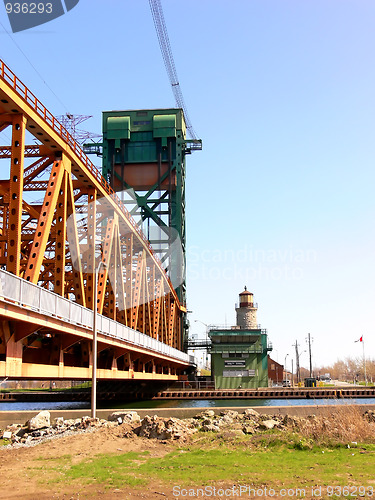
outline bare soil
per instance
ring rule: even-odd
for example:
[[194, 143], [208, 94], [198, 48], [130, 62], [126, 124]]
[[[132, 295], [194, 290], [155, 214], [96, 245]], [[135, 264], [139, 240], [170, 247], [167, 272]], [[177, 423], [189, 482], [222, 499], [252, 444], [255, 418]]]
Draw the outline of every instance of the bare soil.
[[11, 449], [0, 449], [0, 463], [1, 477], [0, 498], [5, 500], [12, 499], [38, 500], [51, 499], [97, 499], [110, 500], [174, 498], [170, 489], [166, 491], [166, 486], [154, 483], [146, 491], [141, 487], [107, 490], [103, 484], [85, 486], [75, 486], [53, 482], [48, 485], [50, 471], [41, 469], [46, 460], [59, 458], [71, 454], [71, 463], [74, 464], [102, 453], [120, 454], [131, 451], [138, 452], [148, 451], [151, 457], [162, 457], [173, 449], [173, 444], [167, 444], [154, 439], [148, 439], [135, 436], [129, 438], [123, 437], [127, 430], [125, 425], [112, 428], [100, 428], [94, 432], [80, 434], [54, 439], [32, 447], [26, 447]]

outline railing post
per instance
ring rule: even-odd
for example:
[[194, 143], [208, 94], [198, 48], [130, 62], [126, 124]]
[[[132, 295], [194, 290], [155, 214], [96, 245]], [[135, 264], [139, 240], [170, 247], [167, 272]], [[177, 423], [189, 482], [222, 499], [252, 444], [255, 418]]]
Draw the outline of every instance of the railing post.
[[19, 280], [20, 284], [19, 299], [19, 303], [22, 307], [23, 290], [23, 284], [22, 280]]

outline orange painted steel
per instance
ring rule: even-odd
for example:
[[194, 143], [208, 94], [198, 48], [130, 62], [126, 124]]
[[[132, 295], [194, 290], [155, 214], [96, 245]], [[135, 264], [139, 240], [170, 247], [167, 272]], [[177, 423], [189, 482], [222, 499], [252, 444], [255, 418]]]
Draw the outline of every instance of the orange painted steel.
[[[98, 276], [98, 295], [97, 312], [163, 342], [172, 347], [182, 350], [181, 317], [186, 305], [180, 303], [169, 278], [147, 239], [130, 215], [119, 198], [71, 135], [40, 101], [0, 59], [0, 131], [12, 130], [10, 144], [0, 146], [1, 171], [9, 174], [0, 180], [0, 265], [3, 269], [92, 310], [95, 272], [101, 260], [104, 264]], [[36, 325], [34, 330], [28, 325], [26, 336], [17, 341], [11, 331], [19, 330], [20, 319], [0, 318], [0, 361], [14, 358], [14, 353], [34, 349], [33, 354], [28, 353], [28, 362], [45, 363], [49, 355], [49, 361], [87, 364], [90, 357], [90, 346], [78, 336], [75, 341], [64, 341], [63, 334]], [[128, 352], [117, 351], [112, 356], [112, 365], [120, 364], [129, 369], [138, 361], [128, 356]], [[46, 344], [59, 353], [46, 353]], [[116, 363], [122, 355], [123, 361]]]

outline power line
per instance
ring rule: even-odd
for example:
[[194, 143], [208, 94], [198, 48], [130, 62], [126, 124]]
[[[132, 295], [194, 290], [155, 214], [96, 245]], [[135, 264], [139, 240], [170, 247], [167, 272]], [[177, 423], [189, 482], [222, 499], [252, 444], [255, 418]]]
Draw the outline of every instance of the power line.
[[56, 98], [68, 113], [70, 113], [65, 105], [57, 95], [47, 83], [41, 74], [33, 64], [29, 58], [21, 48], [2, 23], [0, 20], [0, 24], [6, 33], [10, 38], [25, 58], [29, 63], [36, 73], [41, 79], [46, 86], [50, 91]]
[[189, 117], [178, 78], [167, 30], [162, 8], [160, 0], [149, 0], [149, 2], [158, 39], [168, 77], [170, 82], [176, 103], [178, 107], [183, 109], [187, 129], [192, 139], [196, 140], [197, 136], [194, 130]]

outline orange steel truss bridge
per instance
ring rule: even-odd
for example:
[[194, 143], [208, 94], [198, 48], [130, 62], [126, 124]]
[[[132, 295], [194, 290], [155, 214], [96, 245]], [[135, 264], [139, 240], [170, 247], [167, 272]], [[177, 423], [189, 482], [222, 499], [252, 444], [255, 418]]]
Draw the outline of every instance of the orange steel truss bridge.
[[95, 287], [97, 283], [98, 378], [104, 380], [150, 380], [161, 381], [176, 380], [191, 364], [192, 358], [182, 351], [182, 313], [186, 312], [160, 262], [149, 243], [117, 196], [69, 133], [4, 63], [0, 60], [0, 130], [2, 136], [9, 137], [9, 143], [0, 148], [0, 376], [16, 379], [90, 379], [92, 371], [93, 326]]

